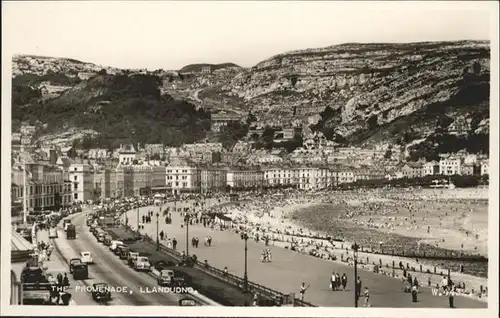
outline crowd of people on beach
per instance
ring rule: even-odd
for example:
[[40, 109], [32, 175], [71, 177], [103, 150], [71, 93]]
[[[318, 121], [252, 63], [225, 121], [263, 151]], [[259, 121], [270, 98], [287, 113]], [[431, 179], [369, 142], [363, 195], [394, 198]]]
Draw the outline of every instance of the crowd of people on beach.
[[[212, 206], [203, 206], [202, 202], [206, 197], [193, 195], [183, 199], [196, 201], [191, 208], [181, 207], [174, 210], [184, 216], [180, 226], [184, 227], [188, 221], [190, 225], [202, 225], [216, 231], [232, 231], [238, 234], [246, 233], [250, 239], [270, 245], [289, 249], [329, 260], [336, 260], [340, 249], [351, 246], [351, 242], [343, 242], [343, 237], [334, 233], [324, 233], [314, 231], [295, 223], [294, 211], [298, 208], [321, 204], [343, 205], [349, 208], [335, 215], [340, 221], [353, 223], [354, 225], [367, 228], [388, 229], [405, 226], [409, 230], [417, 226], [424, 227], [430, 233], [434, 229], [425, 223], [428, 217], [420, 211], [429, 200], [439, 200], [443, 198], [439, 190], [418, 192], [401, 189], [386, 190], [371, 190], [340, 192], [322, 192], [308, 193], [291, 190], [278, 192], [262, 193], [249, 192], [239, 194], [240, 200], [234, 204], [216, 204]], [[331, 282], [332, 290], [344, 290], [347, 285], [347, 277], [336, 272]], [[231, 227], [215, 222], [213, 215], [223, 215], [231, 218]], [[268, 262], [272, 260], [271, 250], [266, 248], [261, 251], [261, 262]], [[415, 279], [403, 289], [413, 294], [413, 290], [418, 290], [420, 283]], [[161, 240], [167, 240], [167, 244], [175, 249], [174, 238], [165, 238]], [[191, 237], [191, 245], [196, 248], [200, 239], [196, 237]], [[462, 283], [457, 283], [452, 290], [460, 294]], [[211, 246], [211, 237], [207, 236], [204, 240], [205, 246]], [[227, 201], [227, 196], [219, 195], [219, 203]], [[447, 212], [443, 207], [442, 218], [446, 220]], [[465, 200], [470, 203], [470, 198], [458, 198], [453, 200]], [[175, 209], [167, 208], [166, 217]], [[382, 224], [379, 219], [385, 219]]]

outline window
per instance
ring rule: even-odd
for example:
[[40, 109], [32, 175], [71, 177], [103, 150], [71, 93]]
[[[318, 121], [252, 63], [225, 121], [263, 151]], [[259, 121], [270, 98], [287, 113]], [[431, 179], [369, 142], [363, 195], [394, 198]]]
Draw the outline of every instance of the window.
[[74, 195], [74, 199], [77, 200], [78, 200], [78, 195], [76, 192]]
[[77, 181], [78, 180], [77, 176], [74, 176], [74, 181]]

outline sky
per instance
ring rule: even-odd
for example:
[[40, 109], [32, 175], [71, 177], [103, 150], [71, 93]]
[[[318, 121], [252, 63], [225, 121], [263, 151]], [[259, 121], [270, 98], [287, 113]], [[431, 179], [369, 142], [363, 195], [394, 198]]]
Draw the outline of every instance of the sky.
[[243, 1], [239, 2], [221, 1], [179, 1], [127, 2], [117, 1], [37, 2], [2, 2], [2, 48], [8, 48], [9, 53], [75, 58], [82, 61], [121, 68], [178, 69], [190, 63], [217, 63], [232, 62], [247, 68], [276, 54], [292, 50], [320, 47], [343, 43], [441, 41], [469, 39], [474, 40], [489, 40], [493, 10], [499, 10], [496, 1], [484, 2], [473, 1], [381, 2], [355, 2]]

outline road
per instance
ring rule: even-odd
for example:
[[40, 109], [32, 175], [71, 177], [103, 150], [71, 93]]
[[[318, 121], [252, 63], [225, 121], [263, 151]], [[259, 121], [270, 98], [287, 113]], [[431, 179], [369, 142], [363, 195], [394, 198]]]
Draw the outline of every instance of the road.
[[[249, 280], [269, 287], [284, 293], [297, 292], [302, 281], [310, 285], [304, 300], [320, 306], [337, 306], [348, 307], [354, 305], [352, 284], [353, 280], [353, 268], [341, 263], [326, 261], [318, 258], [277, 247], [271, 247], [274, 260], [270, 263], [262, 263], [260, 259], [263, 244], [248, 240], [248, 270]], [[244, 267], [244, 243], [239, 236], [229, 231], [216, 231], [205, 228], [201, 225], [189, 226], [189, 237], [196, 236], [201, 240], [198, 248], [189, 247], [189, 252], [197, 255], [199, 260], [207, 260], [209, 264], [221, 269], [227, 266], [230, 273], [243, 277]], [[368, 287], [370, 291], [372, 307], [444, 308], [448, 307], [448, 299], [444, 297], [432, 296], [430, 289], [422, 288], [418, 302], [412, 303], [410, 294], [403, 293], [401, 280], [367, 271], [359, 270], [358, 274], [363, 282], [363, 287]], [[186, 242], [186, 230], [179, 225], [182, 219], [178, 213], [172, 213], [172, 224], [166, 225], [161, 217], [159, 224], [159, 230], [165, 232], [170, 238], [175, 237], [178, 242], [178, 250], [185, 250]], [[329, 278], [332, 272], [346, 273], [349, 279], [347, 291], [340, 291], [332, 292], [329, 288]], [[455, 305], [459, 308], [487, 308], [487, 303], [464, 297], [455, 297]], [[151, 237], [156, 237], [156, 221], [153, 217], [153, 222], [145, 225], [144, 231]], [[128, 212], [129, 224], [136, 224], [136, 210]], [[213, 243], [211, 247], [206, 247], [202, 244], [206, 235], [213, 237]], [[158, 207], [146, 207], [140, 209], [140, 217], [149, 210], [158, 211]]]
[[[81, 213], [70, 217], [76, 228], [77, 236], [76, 240], [66, 240], [64, 230], [58, 227], [58, 238], [52, 240], [56, 247], [55, 252], [67, 264], [71, 258], [79, 258], [80, 252], [91, 251], [95, 263], [89, 266], [89, 280], [75, 282], [76, 286], [92, 286], [93, 283], [100, 282], [106, 282], [111, 287], [117, 289], [122, 288], [122, 292], [112, 292], [113, 300], [107, 305], [134, 305], [132, 306], [152, 305], [177, 306], [179, 299], [184, 297], [182, 295], [158, 292], [149, 292], [146, 288], [158, 287], [156, 279], [146, 273], [137, 272], [126, 265], [124, 260], [121, 260], [110, 251], [108, 247], [98, 242], [85, 224], [85, 213]], [[88, 291], [82, 291], [81, 287], [79, 293], [75, 291], [75, 301], [78, 305], [81, 298], [81, 304], [88, 304], [88, 298], [92, 296]]]

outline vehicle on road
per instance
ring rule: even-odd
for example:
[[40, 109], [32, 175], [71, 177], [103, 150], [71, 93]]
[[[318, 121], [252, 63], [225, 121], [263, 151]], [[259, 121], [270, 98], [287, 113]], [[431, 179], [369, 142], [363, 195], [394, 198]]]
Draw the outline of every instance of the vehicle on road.
[[191, 278], [188, 274], [174, 270], [174, 275], [172, 279], [171, 286], [174, 287], [186, 287], [191, 286], [192, 279]]
[[161, 270], [157, 278], [157, 281], [158, 285], [163, 286], [171, 286], [173, 281], [174, 273], [174, 271], [173, 270], [165, 269], [163, 270]]
[[98, 233], [97, 238], [98, 242], [100, 242], [104, 243], [104, 239], [107, 234], [103, 231], [102, 231]]
[[74, 225], [73, 224], [69, 224], [68, 226], [67, 224], [66, 234], [66, 238], [69, 239], [76, 239], [76, 229]]
[[97, 224], [93, 223], [90, 225], [90, 231], [93, 235], [96, 228], [97, 228]]
[[171, 268], [177, 265], [174, 262], [170, 261], [158, 260], [154, 265], [154, 269], [155, 269], [158, 271], [162, 271], [162, 270]]
[[88, 267], [86, 263], [78, 263], [73, 265], [72, 273], [75, 280], [82, 280], [87, 279], [89, 278]]
[[104, 242], [103, 240], [104, 245], [109, 246], [110, 246], [112, 240], [112, 236], [110, 235], [106, 235], [104, 238]]
[[54, 238], [58, 238], [58, 234], [57, 229], [58, 228], [52, 227], [49, 229], [49, 233], [48, 235], [49, 239]]
[[71, 223], [71, 220], [69, 219], [65, 219], [63, 222], [63, 226], [65, 231], [67, 231], [68, 227]]
[[21, 275], [22, 287], [22, 303], [28, 305], [41, 305], [50, 304], [50, 296], [56, 285], [56, 281], [50, 276], [45, 274], [41, 267], [35, 266], [26, 266], [22, 271]]
[[92, 297], [94, 301], [110, 301], [111, 299], [111, 294], [110, 289], [107, 283], [94, 283], [92, 286]]
[[140, 256], [138, 257], [137, 257], [134, 263], [134, 269], [137, 271], [149, 271], [151, 266], [148, 258], [144, 256]]
[[129, 266], [133, 266], [135, 260], [139, 255], [139, 253], [137, 252], [129, 252], [127, 258], [127, 262]]
[[85, 251], [86, 252], [81, 252], [81, 256], [80, 258], [82, 262], [82, 263], [89, 264], [93, 264], [93, 260], [91, 252]]
[[115, 248], [113, 252], [115, 253], [113, 254], [120, 256], [121, 254], [121, 249], [125, 247], [129, 247], [128, 246], [124, 244], [121, 244], [119, 245]]
[[74, 265], [82, 263], [81, 259], [79, 258], [74, 258], [70, 260], [69, 265], [69, 271], [71, 275], [73, 273], [73, 269]]
[[130, 251], [130, 248], [128, 246], [124, 245], [119, 247], [119, 251], [118, 255], [120, 259], [127, 259], [128, 255]]
[[120, 245], [123, 245], [123, 242], [121, 241], [116, 240], [112, 240], [110, 245], [109, 249], [114, 252], [116, 248]]

